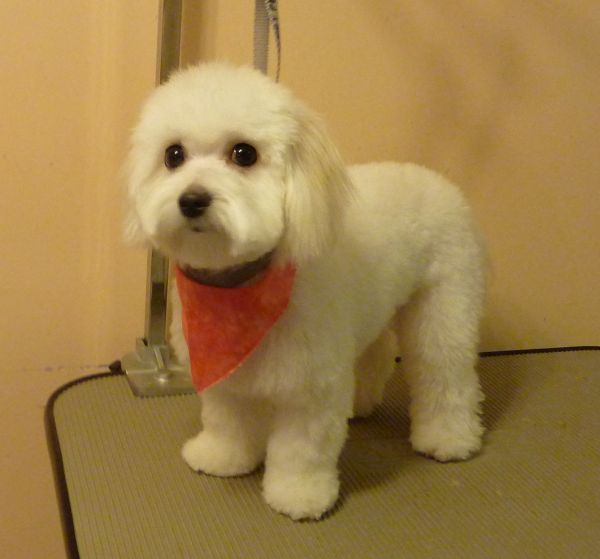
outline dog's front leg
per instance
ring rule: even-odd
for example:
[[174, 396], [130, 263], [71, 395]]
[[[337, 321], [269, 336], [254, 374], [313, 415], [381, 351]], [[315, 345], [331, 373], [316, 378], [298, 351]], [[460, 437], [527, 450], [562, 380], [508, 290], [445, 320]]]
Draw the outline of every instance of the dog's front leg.
[[337, 409], [328, 402], [324, 402], [317, 406], [313, 401], [311, 406], [293, 408], [285, 407], [277, 410], [273, 430], [268, 443], [266, 465], [263, 483], [264, 498], [273, 509], [289, 516], [294, 520], [307, 519], [318, 519], [335, 505], [339, 491], [337, 461], [347, 435], [347, 412], [340, 405]]
[[231, 394], [219, 387], [215, 387], [205, 391], [202, 395], [202, 417], [203, 429], [197, 436], [187, 441], [182, 450], [182, 457], [193, 470], [217, 476], [235, 476], [247, 474], [254, 470], [264, 461], [267, 433], [270, 416], [270, 408], [263, 403]]

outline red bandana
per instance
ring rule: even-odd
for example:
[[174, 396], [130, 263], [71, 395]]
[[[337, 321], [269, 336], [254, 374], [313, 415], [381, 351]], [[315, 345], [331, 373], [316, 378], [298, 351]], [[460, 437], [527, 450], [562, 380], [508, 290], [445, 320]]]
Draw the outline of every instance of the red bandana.
[[261, 279], [253, 285], [231, 288], [216, 287], [201, 284], [187, 277], [180, 268], [176, 267], [176, 279], [182, 306], [183, 332], [189, 349], [191, 373], [195, 388], [199, 392], [230, 376], [258, 345], [288, 306], [295, 276], [295, 267], [289, 266], [283, 268], [268, 268]]

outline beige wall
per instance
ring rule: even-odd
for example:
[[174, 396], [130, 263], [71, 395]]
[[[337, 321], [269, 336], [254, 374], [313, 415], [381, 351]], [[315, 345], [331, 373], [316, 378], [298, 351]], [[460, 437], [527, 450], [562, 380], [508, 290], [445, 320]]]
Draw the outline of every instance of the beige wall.
[[[600, 11], [596, 0], [474, 2], [470, 0], [413, 2], [347, 0], [280, 2], [283, 36], [282, 81], [323, 114], [348, 162], [390, 159], [415, 161], [443, 172], [466, 189], [488, 242], [493, 271], [482, 345], [484, 349], [520, 348], [600, 343], [600, 315], [598, 239], [600, 235], [600, 133]], [[241, 63], [252, 63], [252, 2], [212, 1], [188, 8], [184, 44], [187, 60], [222, 58]]]
[[[342, 0], [326, 2], [281, 0], [284, 49], [282, 80], [324, 115], [348, 162], [378, 159], [414, 160], [442, 171], [464, 186], [488, 240], [493, 271], [483, 346], [488, 349], [599, 343], [600, 299], [595, 292], [600, 270], [598, 251], [600, 196], [595, 192], [600, 182], [598, 126], [600, 47], [600, 15], [595, 1], [547, 2], [417, 2]], [[0, 209], [2, 280], [0, 284], [2, 364], [0, 368], [0, 424], [4, 425], [0, 465], [0, 555], [13, 558], [61, 557], [63, 553], [42, 427], [43, 406], [51, 390], [68, 379], [98, 370], [132, 348], [133, 339], [142, 332], [145, 254], [123, 249], [120, 243], [120, 197], [118, 175], [129, 129], [141, 100], [154, 83], [158, 2], [104, 0], [52, 2], [52, 14], [44, 2], [11, 0], [0, 4], [0, 67], [4, 76], [0, 94], [0, 165], [3, 179]], [[220, 58], [246, 64], [252, 61], [252, 0], [185, 0], [185, 61]]]
[[10, 0], [0, 3], [0, 68], [3, 74], [0, 89], [0, 169], [2, 198], [0, 204], [0, 260], [3, 274], [0, 283], [0, 348], [0, 424], [3, 430], [0, 445], [0, 556], [13, 559], [51, 558], [64, 556], [53, 485], [46, 450], [42, 418], [44, 405], [51, 391], [66, 380], [98, 370], [133, 347], [134, 337], [142, 333], [145, 255], [123, 249], [120, 239], [120, 188], [118, 175], [129, 130], [142, 98], [154, 85], [155, 73], [158, 2], [105, 0], [73, 1]]

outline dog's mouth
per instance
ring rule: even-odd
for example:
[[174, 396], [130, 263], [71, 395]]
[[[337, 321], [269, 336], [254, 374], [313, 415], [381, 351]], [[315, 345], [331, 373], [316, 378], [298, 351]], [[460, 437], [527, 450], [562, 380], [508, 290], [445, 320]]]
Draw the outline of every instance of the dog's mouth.
[[216, 224], [209, 220], [205, 218], [198, 218], [193, 220], [189, 220], [185, 225], [186, 228], [193, 233], [204, 233], [217, 230]]
[[190, 279], [203, 285], [225, 288], [233, 288], [251, 285], [258, 280], [269, 266], [272, 260], [273, 252], [269, 252], [255, 260], [236, 265], [228, 268], [217, 270], [193, 268], [188, 266], [181, 266], [182, 272]]
[[226, 234], [227, 232], [223, 224], [218, 221], [207, 216], [203, 216], [205, 217], [198, 218], [186, 224], [185, 226], [187, 230], [195, 234], [211, 233], [215, 233]]

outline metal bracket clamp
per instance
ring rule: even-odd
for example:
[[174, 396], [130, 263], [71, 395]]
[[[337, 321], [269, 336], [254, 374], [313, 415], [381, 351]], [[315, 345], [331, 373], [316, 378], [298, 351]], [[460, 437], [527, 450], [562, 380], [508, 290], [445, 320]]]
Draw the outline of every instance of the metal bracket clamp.
[[170, 352], [168, 346], [150, 345], [143, 339], [137, 339], [136, 344], [136, 351], [124, 356], [121, 361], [121, 368], [125, 371], [132, 390], [136, 396], [145, 397], [164, 396], [191, 393], [195, 392], [188, 369], [171, 360]]

